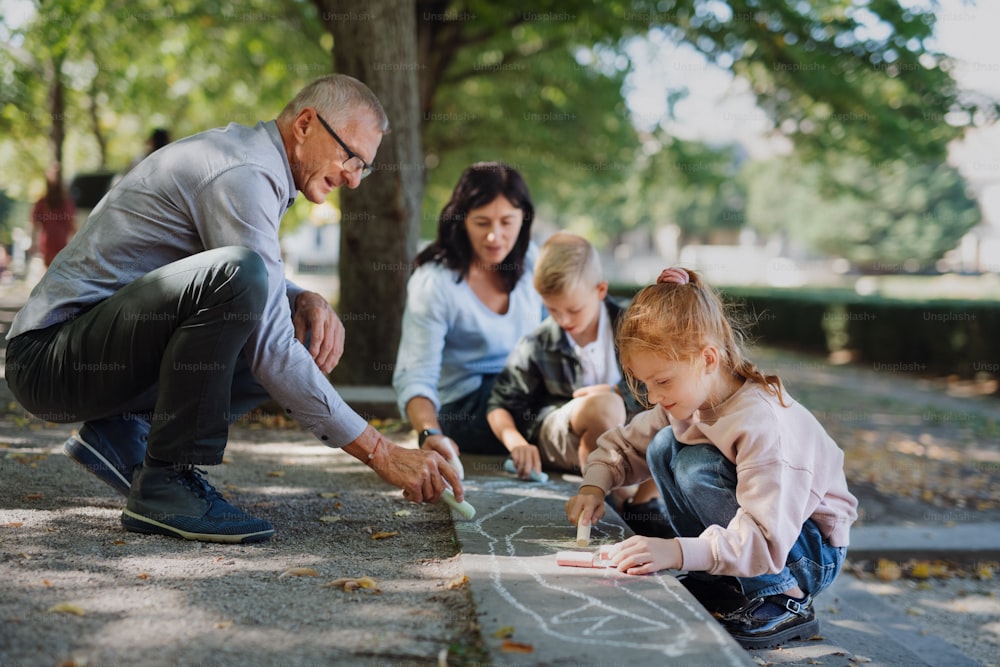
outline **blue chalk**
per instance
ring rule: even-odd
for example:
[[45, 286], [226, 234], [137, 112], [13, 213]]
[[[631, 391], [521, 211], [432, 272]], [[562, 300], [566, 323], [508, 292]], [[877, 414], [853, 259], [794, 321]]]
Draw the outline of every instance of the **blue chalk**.
[[[547, 482], [550, 479], [546, 473], [539, 471], [531, 471], [528, 481], [543, 483]], [[516, 475], [517, 473], [517, 469], [512, 459], [507, 458], [503, 465], [503, 469], [507, 472]]]

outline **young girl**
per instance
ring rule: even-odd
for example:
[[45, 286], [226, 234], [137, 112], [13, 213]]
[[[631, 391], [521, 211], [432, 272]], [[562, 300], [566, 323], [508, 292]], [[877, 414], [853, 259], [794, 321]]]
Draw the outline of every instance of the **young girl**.
[[666, 569], [685, 569], [681, 581], [713, 613], [741, 645], [748, 649], [767, 648], [795, 639], [807, 639], [819, 630], [813, 609], [813, 597], [832, 584], [845, 558], [850, 525], [857, 517], [857, 500], [848, 490], [843, 469], [843, 453], [811, 413], [786, 394], [777, 375], [766, 375], [742, 355], [739, 342], [720, 299], [694, 272], [672, 267], [638, 294], [619, 323], [616, 339], [623, 367], [630, 382], [642, 384], [652, 408], [598, 439], [598, 449], [590, 455], [579, 494], [566, 502], [567, 517], [575, 524], [582, 520], [592, 524], [603, 515], [604, 497], [612, 489], [652, 477], [662, 493], [674, 539], [633, 536], [612, 548], [612, 562], [622, 572], [639, 575]]

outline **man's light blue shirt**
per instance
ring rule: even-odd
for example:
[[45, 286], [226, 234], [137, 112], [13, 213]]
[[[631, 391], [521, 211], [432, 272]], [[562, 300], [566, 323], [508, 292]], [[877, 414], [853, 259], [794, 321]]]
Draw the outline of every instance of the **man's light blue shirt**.
[[303, 345], [294, 338], [291, 305], [303, 290], [286, 280], [278, 233], [281, 218], [298, 195], [280, 133], [274, 120], [249, 127], [233, 124], [185, 138], [153, 153], [128, 173], [98, 204], [85, 224], [53, 262], [13, 322], [8, 338], [71, 319], [88, 307], [106, 299], [127, 284], [153, 270], [196, 253], [225, 246], [245, 246], [260, 255], [268, 269], [269, 293], [262, 319], [243, 348], [254, 377], [287, 412], [329, 446], [342, 447], [357, 438], [368, 424], [341, 399]]

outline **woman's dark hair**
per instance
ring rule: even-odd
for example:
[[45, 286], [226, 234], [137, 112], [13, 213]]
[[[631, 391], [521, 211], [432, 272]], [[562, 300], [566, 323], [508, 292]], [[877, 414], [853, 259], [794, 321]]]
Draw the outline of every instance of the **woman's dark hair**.
[[472, 165], [463, 172], [439, 218], [437, 238], [416, 256], [415, 263], [416, 267], [431, 261], [459, 271], [458, 282], [467, 275], [473, 258], [473, 253], [465, 225], [469, 211], [489, 204], [501, 195], [523, 212], [523, 221], [520, 233], [512, 250], [499, 267], [508, 293], [512, 291], [524, 272], [524, 259], [529, 245], [534, 209], [527, 186], [520, 174], [510, 166], [497, 162], [481, 162]]

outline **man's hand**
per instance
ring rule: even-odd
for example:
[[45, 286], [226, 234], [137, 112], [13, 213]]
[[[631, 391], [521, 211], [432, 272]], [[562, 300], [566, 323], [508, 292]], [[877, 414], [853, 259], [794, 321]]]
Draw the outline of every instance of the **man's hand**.
[[457, 501], [462, 502], [465, 493], [457, 473], [438, 452], [421, 449], [409, 449], [390, 444], [384, 441], [370, 467], [386, 482], [403, 489], [403, 497], [411, 501], [432, 503], [438, 500], [445, 488], [451, 488]]
[[345, 330], [341, 321], [325, 298], [314, 292], [306, 291], [299, 294], [295, 302], [295, 311], [293, 315], [293, 326], [296, 339], [304, 344], [309, 340], [309, 352], [320, 369], [325, 373], [329, 373], [336, 366], [344, 351]]

